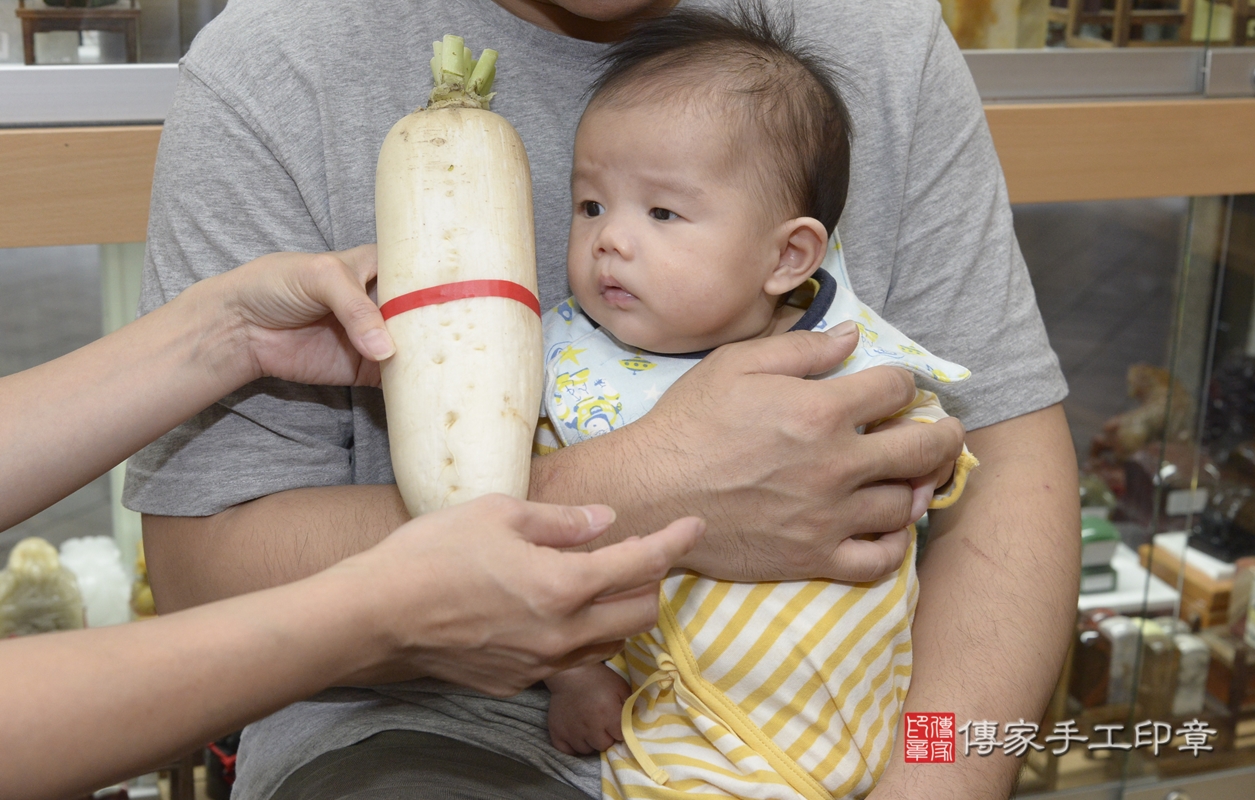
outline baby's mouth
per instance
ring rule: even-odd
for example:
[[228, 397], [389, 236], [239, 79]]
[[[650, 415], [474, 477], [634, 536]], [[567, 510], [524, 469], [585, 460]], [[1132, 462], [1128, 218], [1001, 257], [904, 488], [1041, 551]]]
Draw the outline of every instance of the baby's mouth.
[[604, 301], [609, 305], [617, 307], [624, 307], [636, 300], [635, 296], [624, 288], [610, 276], [600, 276], [599, 281], [599, 291]]

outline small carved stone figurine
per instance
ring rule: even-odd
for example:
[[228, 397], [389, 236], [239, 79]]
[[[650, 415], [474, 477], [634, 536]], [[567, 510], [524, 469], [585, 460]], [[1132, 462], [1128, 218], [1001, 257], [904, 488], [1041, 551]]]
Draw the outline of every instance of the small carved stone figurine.
[[0, 572], [0, 638], [80, 628], [84, 627], [83, 603], [74, 574], [60, 564], [57, 550], [43, 539], [32, 537], [20, 541], [10, 553], [7, 568]]
[[1128, 393], [1139, 405], [1106, 421], [1101, 432], [1092, 439], [1086, 470], [1098, 474], [1118, 496], [1124, 493], [1124, 462], [1148, 444], [1165, 440], [1170, 443], [1188, 440], [1195, 407], [1189, 393], [1176, 381], [1172, 380], [1168, 370], [1145, 363], [1137, 363], [1129, 367], [1127, 375]]

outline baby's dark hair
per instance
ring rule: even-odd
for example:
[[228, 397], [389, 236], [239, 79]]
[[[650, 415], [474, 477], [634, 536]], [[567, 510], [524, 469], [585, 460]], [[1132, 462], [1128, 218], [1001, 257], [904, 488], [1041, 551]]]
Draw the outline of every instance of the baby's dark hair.
[[601, 104], [638, 103], [662, 96], [689, 95], [690, 99], [708, 92], [720, 103], [719, 90], [744, 111], [745, 128], [731, 134], [736, 147], [745, 147], [748, 141], [763, 146], [758, 159], [762, 185], [794, 212], [817, 219], [831, 236], [843, 210], [848, 190], [852, 129], [848, 111], [836, 87], [836, 69], [810, 45], [797, 40], [793, 15], [770, 13], [760, 2], [739, 3], [729, 15], [705, 9], [682, 8], [637, 27], [629, 36], [613, 45], [599, 60], [603, 71], [590, 88], [590, 108]]

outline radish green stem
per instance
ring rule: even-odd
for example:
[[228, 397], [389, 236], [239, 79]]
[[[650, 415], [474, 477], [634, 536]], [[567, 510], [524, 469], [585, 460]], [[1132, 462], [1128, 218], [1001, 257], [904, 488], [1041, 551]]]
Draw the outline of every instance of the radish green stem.
[[497, 55], [496, 51], [484, 49], [479, 59], [474, 59], [460, 36], [446, 35], [441, 42], [433, 42], [434, 57], [430, 60], [435, 86], [431, 93], [428, 109], [455, 107], [488, 109], [489, 102], [493, 95], [491, 88], [494, 77]]
[[492, 82], [495, 75], [495, 66], [498, 53], [492, 50], [484, 50], [474, 67], [468, 83], [468, 90], [483, 95], [490, 91]]

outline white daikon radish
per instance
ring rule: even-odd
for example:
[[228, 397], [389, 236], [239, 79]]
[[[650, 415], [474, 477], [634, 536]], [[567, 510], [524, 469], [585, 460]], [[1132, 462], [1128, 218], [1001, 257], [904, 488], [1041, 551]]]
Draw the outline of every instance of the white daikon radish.
[[398, 352], [381, 366], [394, 474], [409, 512], [414, 516], [495, 492], [526, 498], [532, 442], [542, 391], [542, 334], [539, 314], [529, 166], [520, 136], [505, 119], [487, 109], [497, 53], [487, 50], [474, 62], [460, 37], [446, 36], [431, 63], [436, 84], [428, 106], [400, 119], [383, 142], [377, 168], [376, 217], [379, 264], [378, 297]]

